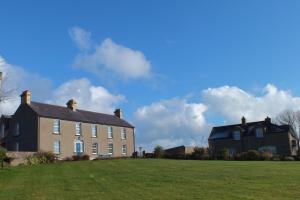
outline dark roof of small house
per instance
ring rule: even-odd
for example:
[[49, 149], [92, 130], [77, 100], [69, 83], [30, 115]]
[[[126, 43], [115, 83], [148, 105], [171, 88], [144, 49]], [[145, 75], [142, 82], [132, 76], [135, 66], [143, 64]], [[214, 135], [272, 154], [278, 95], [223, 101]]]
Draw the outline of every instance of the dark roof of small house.
[[250, 136], [255, 134], [255, 131], [257, 127], [261, 127], [266, 128], [267, 132], [269, 133], [288, 132], [290, 131], [293, 136], [297, 138], [298, 138], [294, 131], [292, 127], [288, 125], [277, 125], [269, 122], [263, 121], [258, 121], [256, 122], [252, 122], [244, 124], [236, 124], [224, 126], [213, 127], [209, 137], [208, 139], [211, 140], [224, 139], [231, 138], [232, 136], [232, 132], [238, 129], [242, 131], [243, 136]]
[[77, 109], [74, 111], [66, 107], [41, 103], [37, 102], [31, 102], [29, 105], [39, 116], [52, 118], [66, 120], [72, 121], [89, 123], [98, 124], [103, 124], [108, 125], [125, 127], [134, 128], [131, 124], [124, 120], [117, 117], [118, 116], [106, 114], [88, 111]]

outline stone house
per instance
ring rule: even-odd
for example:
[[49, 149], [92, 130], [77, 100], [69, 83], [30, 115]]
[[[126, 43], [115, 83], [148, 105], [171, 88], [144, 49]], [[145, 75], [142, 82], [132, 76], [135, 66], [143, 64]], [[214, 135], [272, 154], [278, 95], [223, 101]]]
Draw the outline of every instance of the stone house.
[[9, 151], [37, 152], [38, 151], [50, 151], [57, 155], [61, 159], [75, 155], [86, 154], [93, 158], [101, 156], [110, 157], [124, 157], [131, 156], [135, 149], [135, 139], [134, 126], [123, 119], [123, 113], [121, 109], [116, 109], [113, 115], [94, 112], [77, 109], [77, 103], [73, 100], [68, 101], [66, 107], [35, 102], [31, 101], [31, 93], [25, 90], [21, 95], [21, 103], [13, 116], [2, 116], [0, 122], [0, 139], [2, 145]]
[[245, 118], [243, 116], [241, 124], [228, 125], [226, 126], [213, 127], [208, 140], [209, 146], [210, 151], [213, 156], [217, 156], [219, 152], [223, 149], [228, 149], [231, 156], [232, 156], [238, 153], [245, 152], [249, 150], [265, 151], [269, 151], [274, 154], [286, 156], [296, 156], [298, 152], [299, 146], [299, 140], [296, 134], [291, 126], [287, 125], [277, 125], [271, 122], [271, 120], [268, 116], [264, 121], [260, 121], [247, 123]]

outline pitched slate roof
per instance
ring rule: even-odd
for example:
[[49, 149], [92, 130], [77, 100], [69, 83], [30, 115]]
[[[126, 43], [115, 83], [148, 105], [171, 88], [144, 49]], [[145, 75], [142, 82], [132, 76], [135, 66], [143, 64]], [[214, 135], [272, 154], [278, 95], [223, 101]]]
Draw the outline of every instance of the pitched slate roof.
[[210, 135], [208, 139], [211, 140], [224, 139], [231, 138], [232, 136], [232, 132], [237, 129], [240, 129], [243, 134], [243, 136], [248, 136], [255, 135], [255, 130], [257, 127], [261, 127], [266, 128], [268, 133], [289, 132], [287, 131], [291, 131], [292, 135], [297, 138], [297, 136], [291, 126], [287, 125], [277, 125], [269, 122], [263, 121], [259, 121], [255, 122], [252, 122], [244, 124], [237, 124], [229, 125], [225, 126], [213, 127]]
[[116, 126], [134, 128], [131, 124], [122, 119], [121, 119], [114, 115], [105, 114], [82, 110], [78, 109], [76, 111], [72, 111], [70, 108], [60, 106], [47, 104], [36, 102], [32, 102], [29, 105], [35, 113], [36, 112], [39, 116], [46, 117], [72, 121], [89, 123], [98, 124], [102, 124]]

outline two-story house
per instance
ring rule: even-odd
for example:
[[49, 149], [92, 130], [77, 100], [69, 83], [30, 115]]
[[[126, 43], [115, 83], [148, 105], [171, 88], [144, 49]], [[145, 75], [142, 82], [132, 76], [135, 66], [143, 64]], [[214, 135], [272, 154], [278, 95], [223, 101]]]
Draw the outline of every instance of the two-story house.
[[250, 150], [267, 151], [271, 151], [273, 154], [289, 156], [296, 156], [299, 148], [299, 143], [298, 138], [294, 131], [292, 127], [288, 125], [277, 125], [271, 122], [271, 120], [268, 116], [264, 121], [260, 121], [247, 123], [245, 118], [243, 116], [241, 124], [228, 125], [226, 126], [213, 127], [208, 140], [211, 153], [213, 156], [217, 156], [220, 151], [224, 149], [228, 149], [230, 154], [233, 155]]
[[21, 103], [13, 116], [2, 116], [0, 128], [0, 138], [2, 135], [2, 143], [8, 151], [28, 151], [32, 152], [43, 151], [50, 151], [56, 154], [59, 158], [63, 158], [79, 154], [86, 154], [91, 157], [106, 156], [116, 157], [131, 156], [135, 149], [135, 142], [134, 127], [123, 119], [123, 114], [121, 109], [116, 109], [113, 115], [94, 112], [77, 109], [77, 105], [75, 100], [68, 101], [66, 107], [35, 102], [31, 101], [31, 93], [25, 90], [21, 95]]

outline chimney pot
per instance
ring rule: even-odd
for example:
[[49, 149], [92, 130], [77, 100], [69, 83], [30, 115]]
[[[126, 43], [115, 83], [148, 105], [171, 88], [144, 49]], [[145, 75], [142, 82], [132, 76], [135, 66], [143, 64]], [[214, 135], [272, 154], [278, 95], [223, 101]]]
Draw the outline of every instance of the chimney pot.
[[271, 118], [269, 118], [268, 115], [265, 119], [265, 122], [269, 124], [271, 123]]
[[242, 125], [246, 125], [246, 118], [243, 116], [241, 120], [242, 124]]
[[25, 91], [20, 95], [21, 99], [21, 104], [30, 104], [31, 102], [31, 92], [28, 90]]
[[116, 116], [121, 119], [123, 119], [123, 113], [122, 109], [116, 109], [114, 112], [115, 116]]
[[76, 111], [77, 107], [77, 102], [73, 99], [72, 99], [68, 101], [66, 105], [67, 105], [67, 107], [73, 111]]

